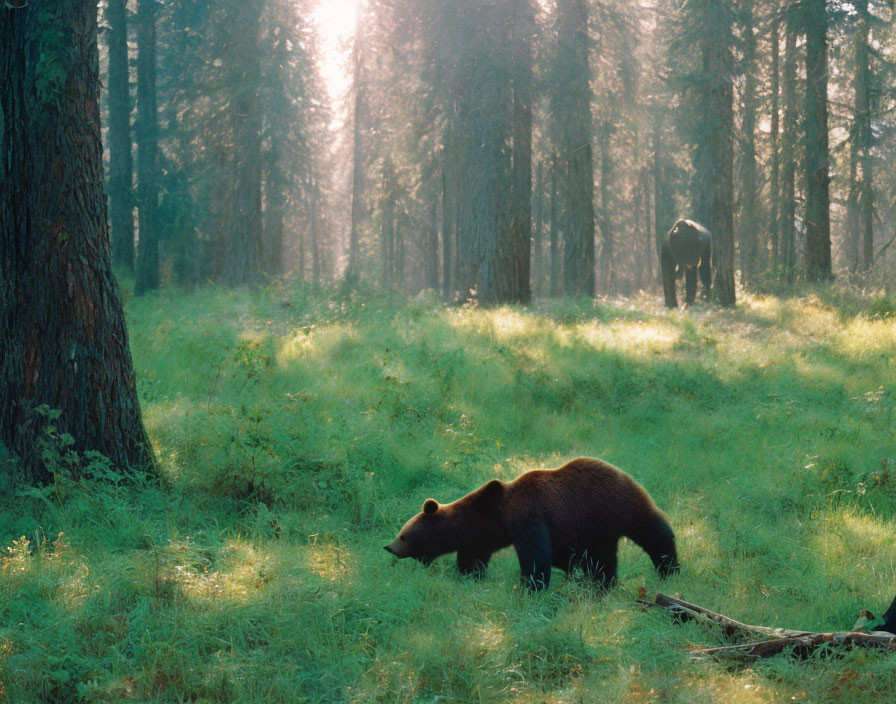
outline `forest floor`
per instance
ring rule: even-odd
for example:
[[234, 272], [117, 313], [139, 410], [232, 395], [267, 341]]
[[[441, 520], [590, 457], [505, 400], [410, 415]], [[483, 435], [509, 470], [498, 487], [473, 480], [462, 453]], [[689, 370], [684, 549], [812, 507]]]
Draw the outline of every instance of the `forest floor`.
[[[667, 313], [657, 297], [600, 302], [549, 302], [524, 308], [445, 307], [434, 299], [322, 294], [285, 282], [254, 293], [213, 290], [130, 299], [126, 307], [143, 411], [165, 483], [124, 476], [96, 457], [85, 457], [85, 476], [76, 481], [61, 474], [51, 488], [23, 490], [0, 507], [0, 537], [5, 541], [0, 574], [0, 701], [384, 702], [576, 703], [581, 702], [881, 702], [896, 692], [896, 655], [859, 650], [801, 661], [785, 656], [739, 665], [694, 655], [693, 645], [724, 645], [723, 635], [699, 623], [675, 624], [664, 612], [637, 608], [638, 587], [674, 594], [745, 622], [807, 630], [849, 630], [863, 607], [882, 613], [896, 592], [896, 300], [857, 296], [840, 289], [804, 290], [791, 297], [747, 296], [734, 311], [707, 305]], [[682, 572], [661, 583], [644, 552], [623, 540], [618, 587], [602, 595], [582, 578], [555, 571], [550, 590], [535, 596], [518, 587], [518, 564], [512, 549], [497, 554], [483, 582], [461, 579], [448, 556], [428, 567], [391, 558], [382, 548], [428, 496], [450, 502], [493, 477], [506, 479], [582, 455], [604, 458], [635, 476], [668, 514], [677, 535]], [[65, 465], [65, 438], [46, 430], [46, 457]]]

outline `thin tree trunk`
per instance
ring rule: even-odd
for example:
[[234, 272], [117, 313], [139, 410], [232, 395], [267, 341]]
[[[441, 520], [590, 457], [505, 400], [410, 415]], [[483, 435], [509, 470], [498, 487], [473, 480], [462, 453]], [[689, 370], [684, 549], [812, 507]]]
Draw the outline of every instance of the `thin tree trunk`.
[[138, 146], [137, 170], [138, 174], [138, 195], [139, 233], [135, 287], [135, 296], [159, 288], [158, 216], [158, 176], [157, 165], [158, 121], [156, 95], [156, 35], [155, 0], [138, 0], [137, 35], [138, 50], [137, 73], [138, 78], [136, 135]]
[[312, 279], [312, 283], [315, 288], [320, 286], [322, 275], [322, 259], [319, 232], [318, 207], [319, 192], [316, 180], [312, 177], [309, 181], [310, 204], [309, 221], [310, 227]]
[[406, 290], [405, 271], [405, 239], [404, 235], [407, 218], [405, 213], [401, 212], [395, 221], [394, 236], [394, 280], [396, 288], [400, 290]]
[[381, 223], [381, 249], [382, 271], [382, 286], [386, 289], [392, 288], [395, 283], [395, 219], [395, 200], [396, 194], [394, 169], [391, 162], [388, 158], [383, 165], [382, 182], [382, 192], [380, 209]]
[[363, 183], [364, 179], [363, 146], [363, 129], [366, 119], [365, 87], [363, 83], [363, 57], [361, 49], [361, 13], [358, 9], [358, 18], [356, 23], [353, 62], [354, 67], [352, 88], [354, 96], [352, 131], [353, 144], [352, 148], [353, 162], [352, 173], [351, 218], [349, 241], [349, 256], [346, 274], [348, 278], [358, 278], [360, 271], [360, 228], [363, 215]]
[[772, 61], [771, 76], [771, 122], [770, 131], [771, 149], [770, 160], [771, 164], [770, 189], [770, 225], [769, 229], [772, 271], [777, 271], [779, 266], [780, 230], [781, 219], [780, 212], [781, 205], [780, 182], [780, 119], [779, 115], [780, 99], [780, 20], [777, 14], [771, 25], [771, 57]]
[[610, 183], [612, 176], [612, 167], [610, 151], [610, 142], [613, 130], [612, 125], [607, 121], [603, 121], [598, 130], [600, 157], [600, 205], [598, 222], [601, 233], [601, 243], [599, 265], [599, 281], [602, 292], [606, 294], [615, 293], [614, 248], [613, 233], [610, 215]]
[[781, 265], [785, 281], [789, 283], [794, 280], [796, 263], [795, 250], [795, 239], [796, 199], [795, 184], [797, 149], [797, 124], [798, 120], [796, 101], [796, 40], [799, 29], [796, 7], [790, 6], [787, 18], [785, 32], [785, 52], [782, 82], [782, 97], [784, 105], [784, 121], [781, 152], [782, 174], [781, 202], [782, 206], [781, 237]]
[[[849, 274], [856, 274], [860, 266], [859, 246], [860, 234], [859, 195], [861, 188], [858, 176], [859, 152], [859, 131], [858, 118], [851, 124], [848, 182], [848, 190], [846, 210], [846, 234], [844, 247]], [[856, 103], [858, 103], [859, 89], [856, 84]], [[859, 113], [856, 107], [856, 118]]]
[[426, 228], [426, 240], [424, 254], [425, 288], [438, 292], [439, 288], [439, 227], [438, 218], [439, 192], [437, 184], [433, 184], [427, 194], [429, 202], [428, 212], [429, 216]]
[[757, 39], [754, 29], [752, 10], [748, 2], [744, 7], [743, 40], [743, 68], [744, 80], [742, 117], [742, 128], [743, 140], [741, 151], [740, 175], [742, 199], [738, 224], [742, 275], [745, 282], [754, 278], [759, 267], [759, 259], [765, 243], [760, 238], [759, 190], [760, 190], [756, 152], [756, 67]]
[[[652, 170], [651, 177], [653, 182], [654, 202], [654, 220], [653, 225], [655, 250], [654, 255], [658, 264], [664, 239], [667, 232], [671, 227], [674, 216], [669, 202], [670, 198], [665, 179], [666, 175], [664, 164], [661, 125], [662, 116], [659, 114], [655, 116], [652, 138]], [[662, 273], [659, 265], [656, 270], [657, 274], [656, 283], [662, 284], [661, 277]]]
[[453, 185], [453, 154], [450, 149], [446, 148], [442, 152], [442, 296], [446, 301], [451, 299], [454, 284], [453, 279], [453, 264], [455, 260], [453, 249], [453, 245], [455, 241], [455, 201]]
[[653, 213], [651, 206], [650, 174], [646, 166], [641, 176], [644, 223], [644, 250], [643, 257], [645, 269], [645, 274], [640, 283], [640, 288], [644, 289], [652, 286], [654, 279], [654, 264], [656, 256], [655, 247], [655, 241], [653, 229]]
[[[108, 457], [116, 467], [153, 467], [152, 451], [143, 426], [119, 290], [111, 266], [106, 200], [103, 185], [99, 114], [99, 89], [96, 3], [89, 0], [71, 0], [48, 7], [39, 3], [14, 3], [0, 9], [0, 115], [0, 212], [0, 442], [20, 460], [21, 479], [43, 482], [52, 478], [41, 454], [50, 424], [73, 437], [76, 452], [97, 451]], [[38, 68], [37, 46], [43, 47], [39, 62], [62, 68], [48, 76]], [[59, 418], [52, 422], [42, 407], [61, 411]], [[66, 38], [63, 44], [55, 44], [47, 37]]]
[[560, 239], [561, 239], [559, 198], [557, 180], [557, 162], [552, 160], [550, 171], [551, 180], [550, 205], [550, 297], [555, 298], [560, 296], [562, 287], [560, 278], [561, 274]]
[[108, 81], [109, 129], [109, 211], [111, 231], [113, 263], [127, 273], [134, 273], [133, 165], [130, 120], [131, 109], [128, 58], [126, 0], [109, 0], [106, 10], [106, 18], [109, 26], [106, 33], [109, 56]]
[[545, 278], [544, 263], [544, 164], [542, 160], [537, 163], [533, 192], [533, 263], [532, 280], [533, 296], [543, 296], [545, 292], [544, 282]]
[[266, 273], [273, 276], [278, 276], [283, 273], [283, 239], [286, 195], [284, 191], [284, 185], [278, 166], [279, 158], [279, 147], [275, 144], [271, 147], [270, 164], [267, 170], [268, 176], [265, 181], [265, 206], [263, 216], [264, 229], [263, 250], [264, 268]]
[[827, 17], [825, 0], [806, 0], [804, 10], [806, 21], [806, 136], [806, 177], [807, 181], [806, 204], [806, 271], [808, 280], [826, 280], [832, 277], [831, 261], [829, 171], [829, 146], [827, 97], [828, 77], [827, 54]]
[[[871, 118], [874, 107], [872, 103], [872, 72], [870, 60], [870, 28], [868, 0], [857, 0], [854, 3], [859, 19], [855, 44], [855, 121], [853, 150], [857, 152], [858, 165], [861, 169], [861, 176], [856, 193], [860, 215], [862, 250], [861, 268], [865, 270], [870, 269], [874, 262], [874, 223], [873, 162], [871, 153], [873, 144], [873, 135], [871, 127]], [[858, 239], [860, 233], [856, 232], [854, 236]]]

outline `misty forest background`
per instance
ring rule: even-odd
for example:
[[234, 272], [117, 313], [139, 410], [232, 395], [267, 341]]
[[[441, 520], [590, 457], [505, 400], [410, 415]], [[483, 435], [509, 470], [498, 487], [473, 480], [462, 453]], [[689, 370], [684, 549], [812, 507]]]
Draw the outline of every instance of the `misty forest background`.
[[679, 216], [707, 224], [716, 240], [717, 296], [725, 306], [736, 302], [735, 284], [761, 291], [799, 279], [857, 281], [865, 285], [892, 286], [894, 181], [891, 168], [894, 145], [893, 21], [890, 3], [665, 2], [452, 3], [398, 1], [361, 3], [345, 69], [350, 78], [345, 94], [331, 97], [321, 77], [319, 43], [309, 2], [141, 4], [129, 17], [122, 1], [107, 3], [103, 24], [110, 211], [115, 262], [123, 273], [134, 270], [134, 211], [143, 235], [136, 257], [137, 293], [165, 282], [243, 284], [291, 271], [312, 282], [363, 282], [411, 293], [430, 288], [449, 300], [528, 302], [534, 296], [629, 294], [658, 286], [658, 242]]
[[[662, 590], [752, 624], [846, 632], [865, 608], [880, 616], [896, 594], [896, 168], [896, 8], [891, 0], [366, 0], [346, 9], [341, 45], [321, 18], [327, 0], [9, 0], [0, 10], [0, 596], [0, 702], [632, 702], [881, 702], [896, 692], [894, 654], [861, 648], [743, 662], [695, 655], [695, 647], [727, 644], [723, 631], [635, 606], [638, 593]], [[526, 593], [512, 549], [497, 554], [483, 581], [461, 578], [449, 557], [427, 568], [390, 558], [382, 549], [427, 497], [450, 502], [491, 479], [559, 465], [576, 456], [599, 456], [633, 475], [669, 515], [683, 570], [662, 583], [638, 547], [621, 541], [619, 586], [603, 594], [581, 575], [555, 575], [545, 593]], [[708, 299], [679, 311], [664, 308], [658, 247], [679, 217], [697, 219], [714, 233], [713, 287]]]

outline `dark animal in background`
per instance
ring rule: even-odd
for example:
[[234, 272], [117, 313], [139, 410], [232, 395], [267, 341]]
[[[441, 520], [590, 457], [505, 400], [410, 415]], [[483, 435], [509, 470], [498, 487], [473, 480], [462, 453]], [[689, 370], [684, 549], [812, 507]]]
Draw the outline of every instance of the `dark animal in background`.
[[660, 259], [663, 281], [665, 303], [668, 308], [677, 308], [676, 281], [684, 272], [686, 292], [686, 305], [694, 304], [697, 287], [697, 275], [698, 269], [705, 295], [709, 292], [711, 285], [712, 238], [710, 232], [703, 226], [691, 220], [678, 220], [665, 238], [661, 247]]
[[465, 575], [482, 576], [493, 553], [512, 544], [518, 556], [523, 581], [530, 589], [539, 590], [549, 586], [552, 565], [568, 572], [579, 567], [605, 589], [615, 583], [617, 574], [617, 548], [620, 537], [628, 537], [645, 550], [662, 578], [679, 571], [674, 535], [664, 513], [658, 509], [644, 488], [626, 473], [599, 459], [579, 458], [553, 470], [532, 470], [509, 482], [494, 480], [452, 503], [443, 505], [430, 498], [423, 503], [423, 511], [409, 520], [386, 550], [399, 558], [414, 558], [425, 565], [441, 555], [456, 552], [458, 569]]

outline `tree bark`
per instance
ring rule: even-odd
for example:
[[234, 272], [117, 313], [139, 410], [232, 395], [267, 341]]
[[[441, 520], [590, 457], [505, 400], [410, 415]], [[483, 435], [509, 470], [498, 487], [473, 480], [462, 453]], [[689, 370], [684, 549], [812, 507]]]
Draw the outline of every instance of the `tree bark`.
[[532, 53], [531, 43], [534, 32], [534, 11], [530, 0], [512, 0], [511, 7], [512, 12], [511, 53], [513, 61], [512, 80], [513, 84], [512, 113], [511, 210], [505, 252], [500, 264], [500, 278], [503, 283], [496, 297], [503, 302], [527, 303], [531, 301], [531, 280], [532, 192]]
[[222, 281], [229, 286], [252, 285], [258, 281], [261, 268], [262, 244], [262, 227], [261, 195], [262, 179], [260, 98], [258, 94], [261, 78], [259, 47], [261, 3], [257, 0], [232, 0], [228, 30], [228, 44], [225, 62], [227, 67], [227, 89], [230, 94], [229, 116], [233, 135], [232, 171], [234, 175], [230, 207], [230, 219], [226, 226], [226, 237], [222, 267]]
[[714, 288], [719, 303], [725, 306], [734, 306], [736, 302], [733, 218], [734, 199], [733, 186], [733, 146], [734, 124], [732, 72], [732, 52], [733, 40], [729, 2], [702, 0], [701, 15], [706, 24], [701, 39], [704, 114], [706, 134], [705, 144], [698, 144], [695, 160], [696, 176], [698, 187], [696, 209], [712, 233], [713, 240]]
[[780, 263], [784, 279], [789, 283], [794, 280], [796, 264], [796, 232], [795, 228], [796, 212], [796, 188], [797, 130], [798, 120], [796, 100], [796, 39], [799, 32], [799, 22], [796, 6], [788, 5], [785, 32], [785, 51], [782, 82], [782, 98], [784, 106], [784, 120], [781, 151], [782, 174], [781, 205], [781, 252]]
[[156, 89], [156, 35], [155, 0], [138, 0], [137, 30], [138, 50], [137, 73], [138, 80], [136, 133], [138, 148], [137, 168], [138, 174], [138, 197], [139, 233], [135, 287], [135, 295], [141, 295], [159, 287], [158, 215], [158, 184], [157, 161], [158, 125]]
[[754, 20], [750, 3], [746, 3], [743, 12], [743, 44], [742, 73], [744, 77], [744, 83], [742, 103], [742, 147], [740, 151], [740, 185], [741, 199], [738, 223], [742, 277], [745, 282], [754, 278], [761, 263], [760, 257], [765, 248], [765, 242], [760, 239], [760, 193], [759, 174], [756, 151], [756, 129], [757, 93], [756, 68], [757, 38], [754, 32]]
[[364, 178], [363, 147], [363, 129], [366, 119], [365, 87], [363, 81], [363, 57], [361, 49], [361, 12], [359, 8], [356, 26], [353, 53], [353, 76], [352, 89], [354, 97], [352, 120], [352, 155], [353, 159], [352, 174], [351, 217], [349, 239], [349, 255], [346, 276], [351, 279], [359, 277], [360, 255], [360, 228], [363, 215], [363, 182]]
[[544, 241], [544, 161], [539, 161], [537, 165], [533, 191], [533, 235], [532, 284], [533, 296], [543, 296], [545, 292]]
[[806, 40], [806, 134], [805, 163], [807, 184], [806, 199], [806, 274], [811, 281], [832, 279], [830, 225], [830, 194], [828, 116], [827, 97], [828, 77], [827, 54], [827, 16], [825, 0], [805, 0], [804, 9]]
[[106, 10], [108, 51], [109, 55], [108, 80], [109, 132], [109, 210], [112, 244], [113, 263], [129, 274], [134, 272], [133, 164], [130, 119], [131, 109], [128, 58], [126, 0], [109, 0]]
[[567, 296], [595, 296], [595, 231], [591, 101], [590, 41], [588, 32], [589, 14], [587, 0], [561, 0], [557, 6], [557, 34], [559, 38], [558, 63], [560, 75], [566, 76], [565, 83], [555, 86], [553, 100], [554, 119], [559, 121], [559, 190], [564, 209], [564, 290]]
[[604, 294], [611, 294], [615, 292], [614, 249], [614, 239], [610, 213], [610, 183], [612, 176], [612, 165], [610, 151], [610, 144], [613, 128], [609, 121], [604, 121], [599, 127], [598, 136], [600, 155], [600, 186], [599, 190], [600, 198], [600, 204], [598, 221], [601, 234], [601, 241], [599, 265], [599, 284]]
[[780, 118], [779, 114], [780, 100], [780, 20], [777, 14], [771, 25], [771, 114], [770, 137], [771, 146], [770, 155], [770, 201], [769, 224], [770, 252], [772, 270], [777, 272], [779, 263], [780, 242], [779, 244], [781, 219], [780, 212], [781, 205], [780, 182]]
[[451, 299], [454, 288], [453, 265], [455, 261], [455, 254], [453, 250], [456, 242], [455, 221], [456, 210], [455, 201], [453, 151], [446, 145], [442, 152], [442, 298], [447, 301]]
[[21, 459], [20, 469], [29, 482], [52, 479], [40, 451], [47, 418], [35, 410], [43, 405], [62, 412], [55, 424], [59, 432], [72, 435], [75, 451], [100, 451], [119, 467], [153, 468], [152, 452], [142, 422], [119, 290], [111, 268], [106, 200], [103, 185], [99, 116], [99, 89], [96, 3], [89, 0], [70, 0], [64, 3], [16, 2], [0, 7], [0, 136], [0, 264], [0, 443]]
[[[870, 14], [867, 0], [856, 0], [854, 4], [858, 17], [855, 41], [855, 108], [853, 129], [851, 135], [853, 139], [851, 154], [855, 154], [856, 165], [861, 169], [861, 179], [851, 179], [850, 198], [854, 187], [857, 213], [856, 221], [857, 231], [852, 235], [861, 241], [861, 268], [866, 271], [874, 265], [874, 221], [873, 162], [872, 157], [873, 135], [871, 124], [873, 106], [871, 98], [872, 90], [872, 78], [870, 38]], [[856, 264], [859, 266], [858, 247], [856, 247]]]
[[439, 289], [439, 224], [438, 220], [439, 190], [437, 184], [431, 184], [426, 196], [428, 203], [428, 221], [426, 225], [425, 235], [426, 239], [423, 255], [424, 259], [425, 287], [437, 293]]
[[560, 210], [558, 188], [557, 164], [556, 159], [552, 159], [550, 170], [550, 280], [549, 292], [552, 298], [560, 297], [562, 291], [561, 278], [561, 254], [560, 250], [561, 232]]

